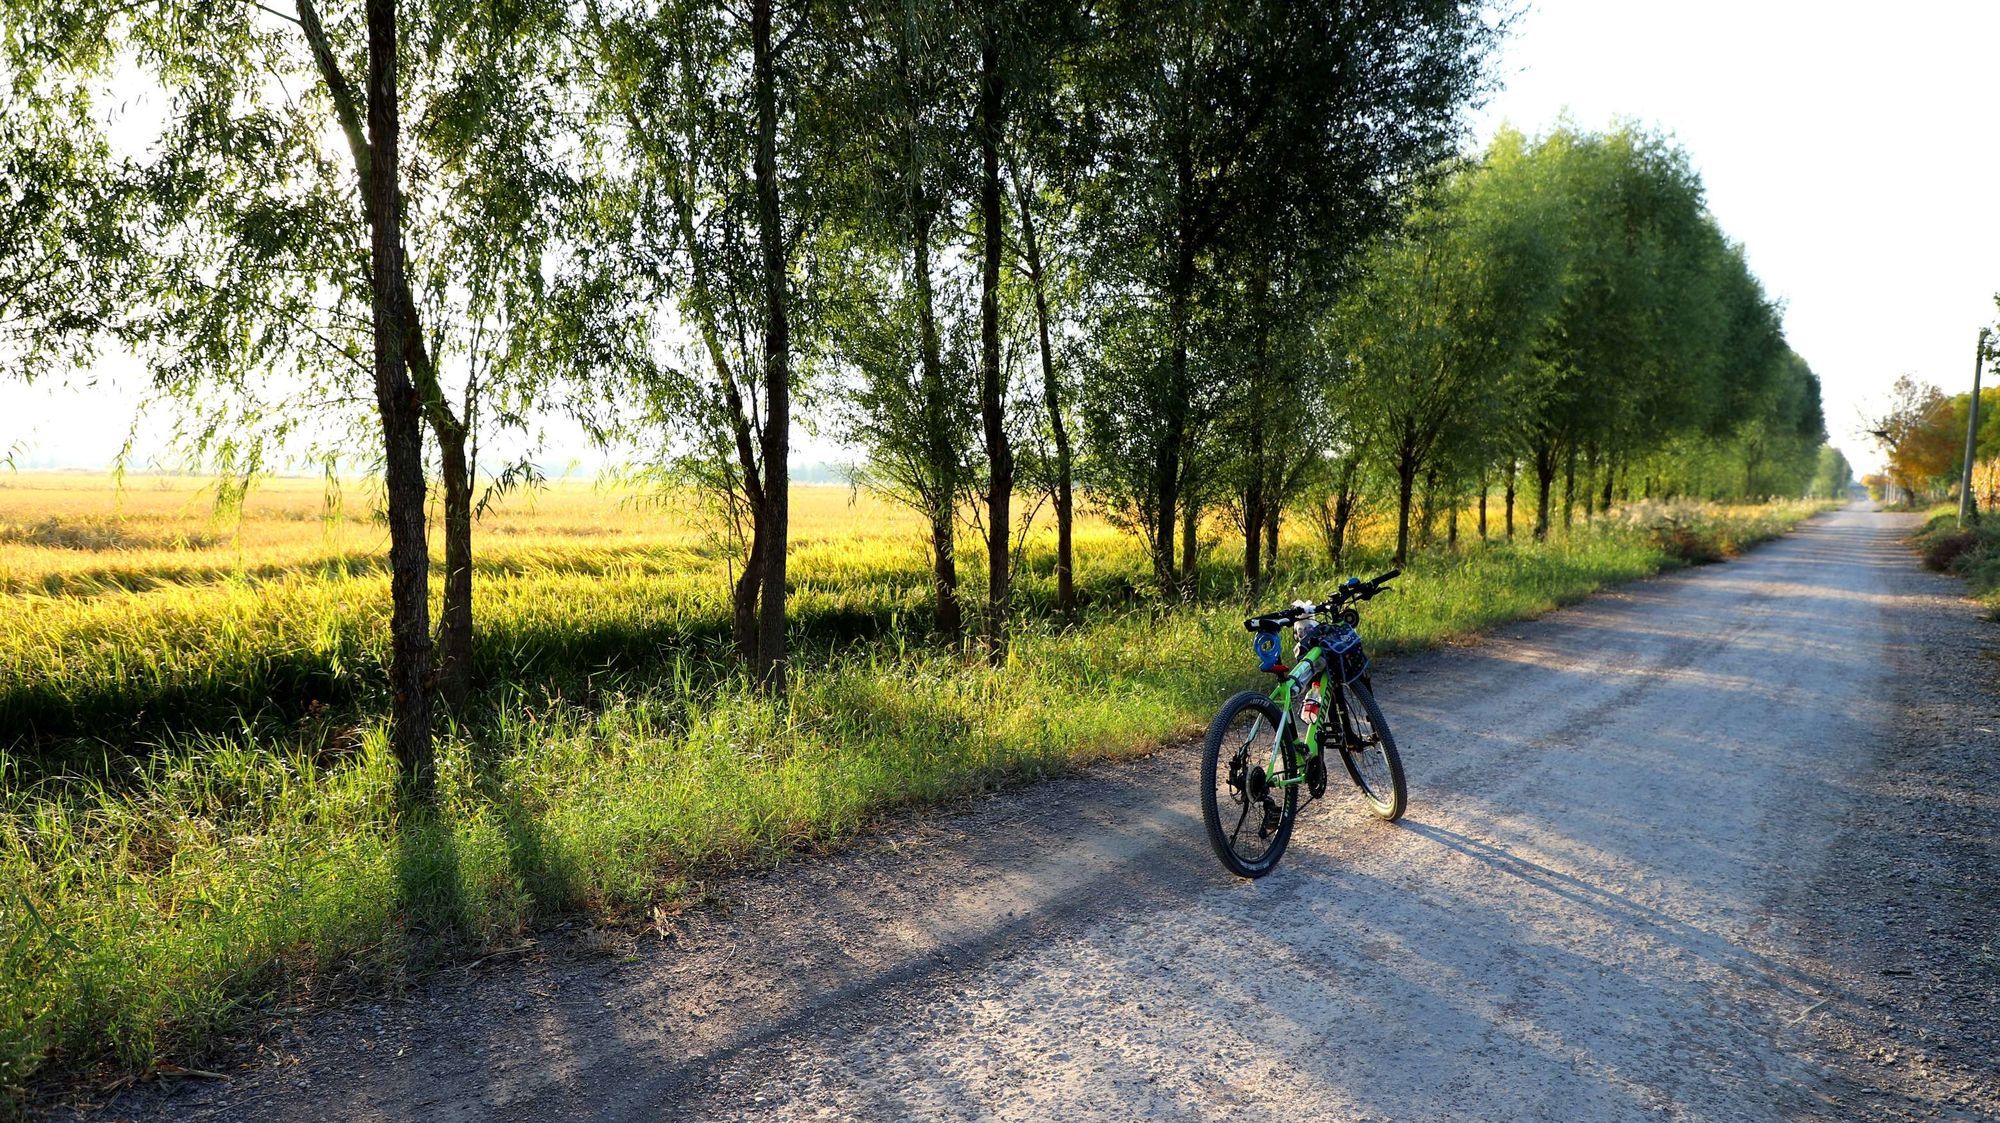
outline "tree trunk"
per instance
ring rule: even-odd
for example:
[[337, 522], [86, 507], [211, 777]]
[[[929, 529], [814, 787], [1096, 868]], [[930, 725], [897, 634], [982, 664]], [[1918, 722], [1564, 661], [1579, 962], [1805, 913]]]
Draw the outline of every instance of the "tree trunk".
[[1458, 544], [1459, 524], [1459, 503], [1455, 497], [1447, 501], [1451, 504], [1447, 513], [1447, 550], [1456, 550]]
[[922, 45], [913, 7], [906, 6], [906, 26], [900, 56], [908, 105], [908, 167], [906, 171], [914, 288], [918, 321], [920, 396], [923, 421], [921, 450], [931, 487], [924, 513], [930, 524], [933, 557], [934, 627], [939, 633], [955, 641], [963, 635], [964, 613], [959, 593], [955, 551], [955, 523], [961, 482], [958, 476], [961, 452], [951, 440], [952, 417], [959, 408], [945, 383], [932, 277], [931, 242], [934, 214], [925, 183], [926, 161], [920, 121], [921, 107], [912, 54]]
[[1515, 505], [1517, 490], [1518, 461], [1510, 458], [1505, 475], [1504, 514], [1505, 537], [1510, 541], [1515, 537]]
[[1337, 569], [1343, 561], [1346, 535], [1353, 514], [1355, 502], [1355, 490], [1351, 485], [1352, 468], [1348, 473], [1350, 480], [1344, 482], [1337, 496], [1334, 515], [1332, 564]]
[[1600, 501], [1600, 509], [1608, 515], [1612, 507], [1614, 481], [1616, 477], [1616, 462], [1614, 458], [1607, 458]]
[[1017, 170], [1013, 173], [1023, 235], [1023, 249], [1033, 296], [1043, 375], [1043, 395], [1056, 452], [1055, 511], [1057, 526], [1057, 554], [1055, 568], [1058, 612], [1067, 620], [1074, 621], [1078, 612], [1073, 572], [1073, 473], [1072, 454], [1051, 344], [1049, 308], [1031, 201]]
[[760, 440], [764, 502], [753, 552], [762, 556], [762, 582], [757, 650], [757, 679], [769, 690], [781, 694], [786, 686], [786, 626], [790, 399], [790, 366], [787, 279], [776, 160], [777, 97], [772, 38], [773, 0], [752, 0], [753, 82], [757, 118], [754, 175], [766, 317], [764, 337], [765, 415]]
[[1434, 543], [1437, 508], [1437, 487], [1438, 471], [1434, 465], [1426, 470], [1420, 506], [1420, 529], [1418, 539], [1420, 547], [1429, 549]]
[[925, 451], [936, 492], [926, 512], [931, 527], [934, 566], [935, 626], [942, 635], [955, 640], [963, 635], [964, 613], [958, 587], [955, 556], [956, 501], [959, 495], [958, 450], [949, 445], [949, 413], [954, 409], [945, 385], [930, 276], [930, 217], [920, 199], [914, 227], [914, 257], [920, 333], [920, 362], [926, 424]]
[[732, 641], [741, 667], [746, 671], [756, 673], [761, 665], [757, 657], [759, 637], [759, 600], [763, 579], [763, 553], [766, 543], [764, 534], [759, 530], [763, 521], [760, 504], [752, 507], [752, 532], [743, 567], [732, 592]]
[[1594, 522], [1596, 511], [1596, 481], [1602, 452], [1593, 444], [1587, 454], [1585, 477], [1584, 508], [1586, 523]]
[[1351, 460], [1343, 465], [1332, 496], [1333, 508], [1329, 512], [1326, 497], [1322, 498], [1315, 508], [1321, 527], [1331, 566], [1338, 570], [1344, 554], [1346, 531], [1353, 507], [1353, 483], [1355, 464]]
[[1003, 235], [999, 151], [1004, 109], [1002, 77], [999, 71], [999, 33], [995, 0], [986, 0], [982, 33], [979, 118], [978, 128], [982, 159], [980, 199], [984, 241], [981, 286], [981, 410], [990, 480], [988, 495], [988, 605], [983, 630], [988, 661], [997, 667], [1005, 662], [1007, 622], [1011, 609], [1011, 500], [1014, 483], [1013, 456], [1005, 428], [1004, 391], [1000, 369], [999, 290]]
[[[745, 562], [732, 590], [732, 642], [740, 667], [747, 673], [762, 676], [758, 659], [759, 601], [763, 580], [764, 538], [759, 528], [765, 524], [766, 515], [753, 419], [724, 346], [715, 308], [717, 304], [707, 256], [694, 224], [693, 184], [681, 181], [670, 192], [682, 243], [687, 249], [696, 299], [692, 302], [701, 338], [724, 396], [744, 501], [750, 516], [749, 540], [743, 544]], [[686, 138], [691, 147], [698, 141], [691, 128]]]
[[1563, 492], [1563, 522], [1566, 534], [1573, 526], [1573, 517], [1575, 494], [1576, 449], [1572, 444], [1567, 450], [1564, 461], [1565, 486]]
[[[1174, 263], [1169, 282], [1168, 302], [1170, 341], [1168, 392], [1163, 396], [1162, 441], [1156, 452], [1157, 520], [1155, 567], [1164, 592], [1179, 583], [1174, 570], [1174, 523], [1180, 509], [1187, 451], [1183, 447], [1188, 436], [1189, 342], [1195, 263], [1191, 208], [1194, 188], [1194, 155], [1183, 137], [1175, 154], [1176, 193], [1175, 200]], [[1183, 571], [1192, 557], [1192, 543], [1182, 543]], [[1179, 591], [1184, 598], [1190, 591], [1184, 586]], [[1190, 527], [1194, 520], [1183, 517]]]
[[1490, 481], [1483, 468], [1479, 484], [1480, 490], [1478, 504], [1478, 532], [1482, 543], [1489, 539], [1488, 527], [1488, 504], [1490, 489]]
[[1253, 601], [1262, 593], [1264, 567], [1262, 552], [1263, 526], [1267, 505], [1276, 499], [1268, 493], [1272, 475], [1267, 466], [1262, 418], [1265, 412], [1265, 390], [1270, 378], [1268, 317], [1264, 313], [1269, 284], [1268, 274], [1261, 265], [1252, 272], [1249, 315], [1257, 327], [1249, 371], [1248, 410], [1251, 420], [1247, 427], [1244, 463], [1247, 467], [1243, 514], [1245, 542], [1244, 566], [1245, 580]]
[[1537, 483], [1537, 515], [1533, 535], [1536, 541], [1546, 541], [1550, 525], [1552, 484], [1559, 465], [1557, 461], [1557, 448], [1553, 442], [1544, 442], [1535, 449], [1535, 468]]
[[1397, 468], [1398, 480], [1398, 525], [1395, 554], [1392, 560], [1393, 565], [1400, 567], [1407, 563], [1409, 547], [1411, 512], [1417, 466], [1414, 458], [1407, 453], [1399, 457]]
[[[1253, 598], [1260, 592], [1262, 576], [1261, 554], [1263, 537], [1261, 473], [1253, 467], [1244, 497], [1243, 526], [1245, 548], [1244, 565], [1245, 582]], [[1253, 438], [1252, 456], [1256, 455]]]
[[367, 0], [365, 12], [368, 46], [367, 83], [368, 162], [364, 191], [371, 236], [373, 374], [383, 433], [390, 546], [392, 603], [390, 672], [392, 711], [391, 744], [409, 792], [427, 802], [436, 792], [432, 737], [431, 650], [421, 405], [407, 370], [406, 341], [414, 326], [407, 322], [399, 179], [398, 22], [396, 0]]
[[1184, 487], [1181, 508], [1182, 527], [1180, 573], [1181, 596], [1185, 600], [1192, 600], [1198, 591], [1198, 536], [1200, 505], [1194, 498], [1195, 492], [1192, 487]]
[[1156, 452], [1155, 479], [1155, 533], [1153, 559], [1155, 574], [1163, 596], [1172, 596], [1176, 590], [1175, 550], [1179, 468], [1176, 440], [1168, 440]]
[[472, 549], [472, 466], [467, 455], [468, 434], [464, 425], [434, 430], [439, 443], [441, 472], [444, 495], [445, 563], [443, 595], [436, 639], [438, 696], [447, 709], [462, 717], [470, 693], [472, 664], [473, 584]]
[[948, 508], [942, 511], [934, 510], [929, 512], [932, 536], [936, 613], [935, 628], [942, 635], [955, 639], [962, 636], [964, 626], [962, 601], [959, 595], [955, 553], [954, 512]]
[[1274, 501], [1265, 503], [1264, 519], [1265, 539], [1265, 561], [1267, 573], [1275, 573], [1278, 567], [1278, 551], [1282, 505]]

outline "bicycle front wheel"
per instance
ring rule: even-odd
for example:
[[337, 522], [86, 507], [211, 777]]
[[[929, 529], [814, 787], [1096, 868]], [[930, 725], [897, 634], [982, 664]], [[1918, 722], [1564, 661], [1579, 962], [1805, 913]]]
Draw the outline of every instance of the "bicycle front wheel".
[[1297, 783], [1279, 783], [1293, 768], [1293, 753], [1277, 752], [1282, 775], [1275, 777], [1269, 774], [1278, 738], [1279, 707], [1269, 698], [1256, 692], [1243, 692], [1229, 699], [1212, 723], [1204, 744], [1202, 771], [1202, 808], [1208, 836], [1223, 865], [1237, 876], [1255, 879], [1274, 870], [1292, 834], [1297, 803]]
[[1348, 707], [1352, 736], [1343, 747], [1342, 759], [1351, 778], [1374, 814], [1383, 819], [1393, 821], [1399, 819], [1406, 809], [1407, 792], [1403, 766], [1392, 735], [1368, 684], [1359, 678], [1345, 687], [1354, 705]]

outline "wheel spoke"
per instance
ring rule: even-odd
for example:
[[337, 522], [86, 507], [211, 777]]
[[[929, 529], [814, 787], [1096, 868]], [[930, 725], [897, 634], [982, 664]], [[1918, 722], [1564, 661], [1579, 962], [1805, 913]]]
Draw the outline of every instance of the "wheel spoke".
[[[1210, 839], [1229, 868], [1240, 875], [1254, 877], [1267, 872], [1280, 847], [1279, 836], [1289, 831], [1294, 790], [1282, 784], [1283, 764], [1273, 770], [1267, 759], [1283, 755], [1276, 738], [1280, 724], [1269, 701], [1261, 699], [1239, 703], [1213, 735], [1208, 752], [1206, 810]], [[1231, 820], [1228, 807], [1233, 800], [1236, 814]]]

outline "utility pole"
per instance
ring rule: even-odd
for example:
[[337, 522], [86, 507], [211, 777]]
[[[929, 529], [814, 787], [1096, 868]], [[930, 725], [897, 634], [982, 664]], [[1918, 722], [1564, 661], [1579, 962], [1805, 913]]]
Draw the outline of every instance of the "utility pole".
[[1986, 357], [1989, 332], [1987, 328], [1980, 328], [1975, 358], [1975, 374], [1969, 406], [1969, 419], [1962, 472], [1958, 524], [1962, 530], [1968, 523], [1977, 524], [1978, 511], [1972, 495], [1972, 472], [1976, 450], [1980, 408], [1980, 384], [1984, 358]]

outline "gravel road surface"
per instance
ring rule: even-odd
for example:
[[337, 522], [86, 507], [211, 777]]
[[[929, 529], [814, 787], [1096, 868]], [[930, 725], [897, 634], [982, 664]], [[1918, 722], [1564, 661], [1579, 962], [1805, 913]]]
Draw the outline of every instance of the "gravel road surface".
[[1638, 583], [1468, 645], [1383, 666], [1376, 689], [1405, 753], [1413, 800], [1402, 824], [1374, 822], [1345, 789], [1306, 810], [1282, 867], [1256, 884], [1227, 877], [1206, 846], [1195, 791], [1196, 744], [1172, 744], [1147, 758], [913, 817], [842, 851], [720, 885], [721, 904], [670, 921], [665, 936], [548, 932], [525, 950], [419, 983], [398, 996], [279, 1023], [209, 1062], [229, 1079], [160, 1080], [120, 1092], [97, 1116], [194, 1119], [753, 1119], [2000, 1120], [2000, 633], [1950, 580], [1922, 572], [1898, 541], [1909, 519], [1851, 508], [1732, 563]]

